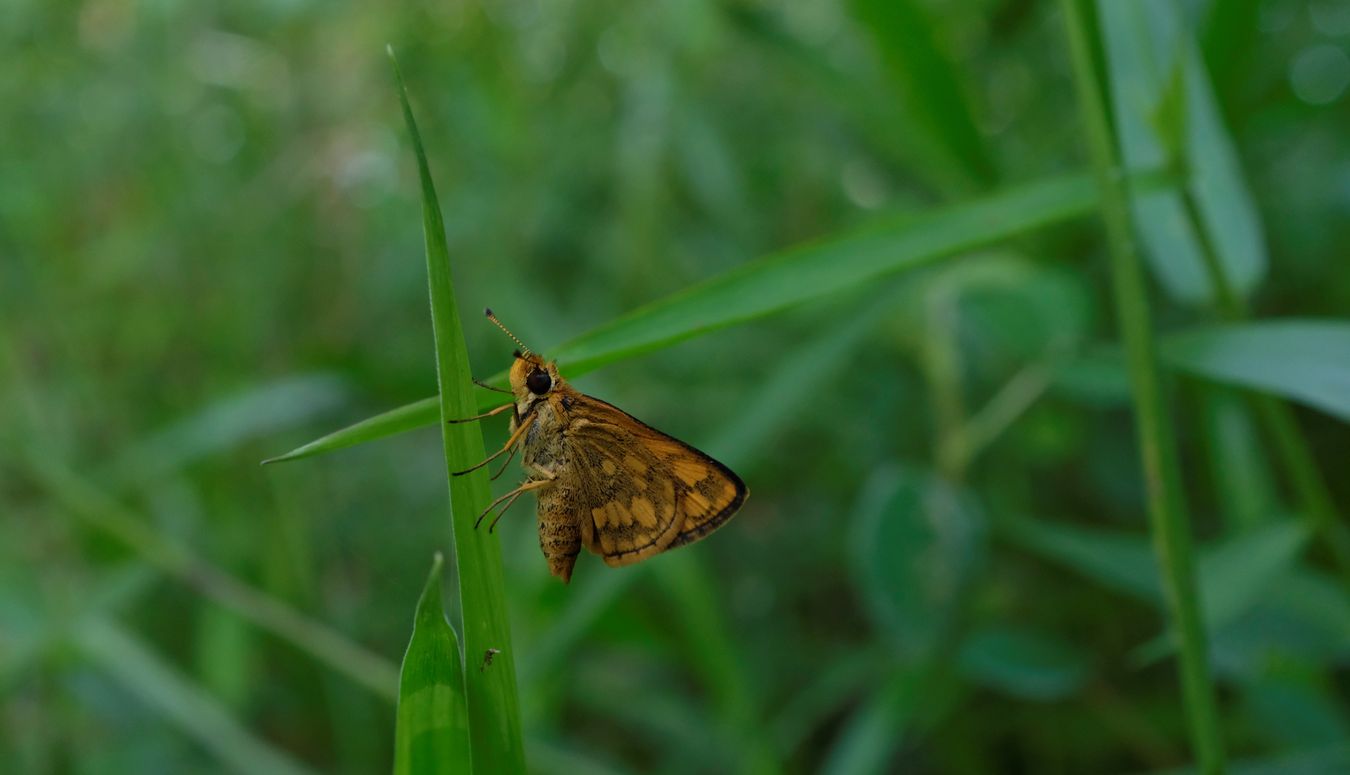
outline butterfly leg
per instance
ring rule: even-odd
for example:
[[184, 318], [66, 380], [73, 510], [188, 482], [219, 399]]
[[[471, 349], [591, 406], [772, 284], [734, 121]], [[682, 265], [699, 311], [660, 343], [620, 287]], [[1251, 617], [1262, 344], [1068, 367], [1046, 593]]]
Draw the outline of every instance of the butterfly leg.
[[514, 407], [514, 403], [508, 403], [484, 413], [470, 417], [458, 419], [447, 420], [446, 422], [450, 424], [455, 424], [473, 421], [483, 419], [494, 416], [507, 410]]
[[497, 522], [505, 512], [521, 495], [528, 491], [540, 488], [552, 483], [552, 478], [528, 480], [516, 488], [504, 494], [492, 502], [478, 517], [474, 524], [474, 529], [478, 528], [484, 518], [500, 503], [507, 501], [506, 506], [499, 512], [490, 525], [489, 532], [493, 530]]
[[491, 455], [479, 463], [467, 469], [453, 473], [452, 476], [459, 476], [470, 472], [490, 463], [493, 460], [514, 447], [525, 431], [533, 422], [537, 415], [531, 414], [526, 420], [520, 423], [501, 449]]
[[513, 395], [511, 391], [493, 386], [475, 378], [472, 380], [474, 384], [480, 387], [494, 392], [503, 393], [509, 395]]

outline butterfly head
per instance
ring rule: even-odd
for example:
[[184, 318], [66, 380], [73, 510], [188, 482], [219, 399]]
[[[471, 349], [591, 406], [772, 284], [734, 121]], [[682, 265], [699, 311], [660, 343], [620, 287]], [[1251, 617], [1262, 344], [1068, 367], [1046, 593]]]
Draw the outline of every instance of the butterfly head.
[[513, 354], [515, 358], [509, 373], [509, 380], [512, 392], [515, 396], [518, 409], [522, 414], [536, 401], [546, 396], [563, 383], [554, 362], [547, 362], [539, 355], [528, 348], [497, 319], [490, 309], [485, 311], [488, 318], [520, 346]]

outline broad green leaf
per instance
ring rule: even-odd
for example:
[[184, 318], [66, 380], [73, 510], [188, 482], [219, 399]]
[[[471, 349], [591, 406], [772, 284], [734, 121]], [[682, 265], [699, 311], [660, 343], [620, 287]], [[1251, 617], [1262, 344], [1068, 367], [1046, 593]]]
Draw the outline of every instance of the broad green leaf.
[[291, 757], [253, 734], [232, 717], [216, 700], [163, 661], [133, 635], [111, 621], [91, 615], [73, 630], [72, 636], [76, 646], [83, 655], [118, 682], [125, 690], [189, 735], [226, 765], [239, 772], [263, 775], [295, 775], [310, 771]]
[[1036, 631], [1021, 628], [989, 627], [970, 633], [962, 643], [957, 659], [963, 676], [972, 681], [1023, 699], [1045, 701], [1063, 698], [1077, 690], [1088, 676], [1087, 657], [1070, 644]]
[[[1122, 163], [1126, 168], [1167, 167], [1175, 161], [1174, 149], [1168, 149], [1168, 132], [1182, 133], [1186, 171], [1206, 232], [1214, 246], [1227, 280], [1240, 295], [1252, 291], [1264, 276], [1267, 260], [1258, 212], [1243, 180], [1239, 160], [1222, 118], [1202, 63], [1183, 18], [1181, 6], [1168, 0], [1139, 0], [1135, 2], [1097, 1], [1105, 47], [1114, 120]], [[1205, 303], [1213, 296], [1198, 238], [1178, 190], [1142, 192], [1135, 190], [1132, 204], [1135, 226], [1154, 274], [1173, 298], [1192, 303]]]
[[1350, 321], [1293, 319], [1218, 326], [1169, 336], [1163, 341], [1162, 356], [1174, 367], [1199, 376], [1276, 395], [1322, 410], [1350, 423]]
[[[1001, 241], [1093, 212], [1097, 202], [1093, 180], [1083, 173], [1022, 185], [979, 199], [922, 213], [893, 216], [864, 229], [766, 256], [633, 311], [571, 341], [543, 352], [556, 359], [567, 376], [575, 377], [614, 362], [648, 353], [712, 331], [768, 316], [813, 300], [827, 297], [895, 273], [917, 269], [944, 258]], [[330, 451], [438, 422], [437, 400], [428, 398], [368, 419], [303, 446], [272, 460], [290, 460]], [[466, 404], [465, 417], [501, 398], [485, 393], [477, 404]], [[1164, 183], [1163, 178], [1141, 177], [1138, 185], [1149, 190]]]
[[946, 639], [959, 596], [964, 592], [982, 563], [985, 549], [986, 529], [984, 517], [969, 497], [931, 474], [883, 469], [871, 478], [856, 509], [851, 539], [855, 584], [875, 624], [894, 639], [909, 657], [925, 658]]
[[[514, 665], [499, 544], [496, 533], [474, 529], [475, 518], [491, 501], [487, 468], [481, 468], [465, 476], [449, 475], [452, 531], [465, 653], [471, 655], [497, 651], [490, 670], [466, 672], [467, 704], [474, 770], [483, 773], [517, 773], [525, 770]], [[435, 348], [440, 416], [447, 473], [469, 468], [485, 458], [482, 434], [477, 423], [450, 424], [446, 420], [471, 416], [476, 411], [470, 367], [456, 304], [444, 227], [427, 159], [392, 47], [389, 51], [408, 132], [415, 152], [421, 184], [423, 224]]]
[[[444, 615], [441, 591], [442, 556], [438, 551], [417, 606], [413, 630], [400, 673], [396, 731], [394, 772], [398, 775], [449, 774], [470, 772], [472, 764], [464, 681], [465, 672], [456, 635]], [[479, 665], [483, 671], [496, 668], [496, 659]]]

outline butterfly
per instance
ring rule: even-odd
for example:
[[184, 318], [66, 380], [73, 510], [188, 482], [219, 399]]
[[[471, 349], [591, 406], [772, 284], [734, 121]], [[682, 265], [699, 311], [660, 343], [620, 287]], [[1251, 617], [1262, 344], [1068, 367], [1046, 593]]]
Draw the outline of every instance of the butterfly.
[[503, 505], [488, 527], [490, 532], [507, 509], [526, 492], [535, 492], [540, 545], [552, 574], [568, 584], [582, 546], [616, 568], [701, 539], [730, 519], [744, 503], [749, 493], [743, 481], [726, 466], [693, 447], [651, 427], [610, 404], [575, 390], [561, 377], [555, 364], [532, 352], [487, 309], [485, 315], [518, 345], [509, 374], [510, 391], [479, 385], [511, 394], [514, 400], [483, 414], [450, 422], [469, 422], [511, 411], [510, 434], [502, 448], [477, 465], [454, 474], [464, 475], [510, 453], [498, 476], [520, 451], [526, 480], [491, 503], [476, 520], [475, 529], [496, 506]]

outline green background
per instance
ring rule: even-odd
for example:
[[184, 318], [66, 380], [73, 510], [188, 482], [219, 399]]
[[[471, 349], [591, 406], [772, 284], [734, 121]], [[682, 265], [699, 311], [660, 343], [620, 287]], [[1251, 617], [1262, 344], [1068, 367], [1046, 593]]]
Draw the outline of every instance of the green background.
[[[387, 771], [393, 758], [397, 673], [434, 552], [451, 553], [442, 443], [433, 428], [266, 469], [257, 462], [339, 427], [436, 392], [417, 175], [384, 48], [396, 46], [437, 184], [469, 354], [479, 377], [505, 369], [513, 345], [476, 313], [484, 305], [542, 353], [685, 288], [802, 243], [823, 247], [814, 270], [829, 275], [841, 235], [907, 224], [1001, 191], [1090, 171], [1060, 6], [1042, 2], [498, 2], [378, 3], [11, 0], [0, 11], [0, 759], [20, 772]], [[583, 555], [569, 588], [547, 576], [527, 498], [499, 525], [527, 761], [534, 772], [1099, 772], [1164, 770], [1193, 761], [1155, 561], [1100, 219], [1088, 203], [1049, 224], [1021, 223], [1015, 195], [997, 205], [1012, 238], [813, 295], [773, 316], [758, 316], [800, 273], [746, 279], [719, 314], [756, 319], [589, 372], [574, 383], [732, 465], [753, 491], [744, 511], [707, 541], [623, 570]], [[1335, 512], [1350, 507], [1350, 376], [1345, 323], [1297, 326], [1217, 342], [1203, 332], [1226, 317], [1205, 276], [1195, 225], [1165, 191], [1140, 204], [1136, 233], [1148, 267], [1154, 321], [1174, 370], [1164, 373], [1191, 522], [1224, 745], [1237, 770], [1334, 772], [1350, 765], [1350, 609], [1346, 578], [1257, 409], [1231, 382], [1285, 395]], [[1336, 2], [1117, 3], [1092, 16], [1122, 157], [1138, 173], [1166, 172], [1178, 136], [1209, 239], [1253, 318], [1343, 318], [1350, 307], [1350, 11]], [[489, 449], [505, 438], [504, 421], [484, 424]]]

